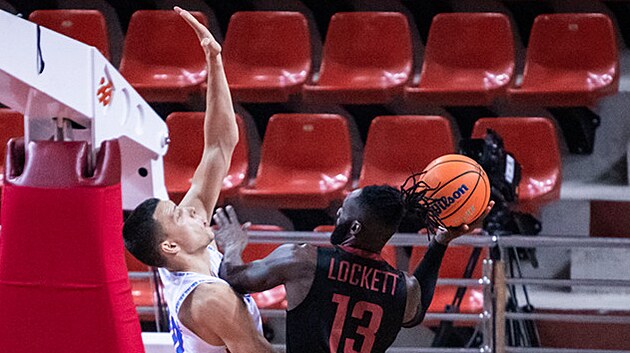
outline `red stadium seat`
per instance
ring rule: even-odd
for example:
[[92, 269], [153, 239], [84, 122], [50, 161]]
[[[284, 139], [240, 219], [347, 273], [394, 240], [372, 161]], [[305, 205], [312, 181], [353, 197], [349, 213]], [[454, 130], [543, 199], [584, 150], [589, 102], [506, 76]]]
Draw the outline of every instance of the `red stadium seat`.
[[[473, 248], [460, 246], [449, 246], [444, 257], [439, 273], [439, 278], [463, 278], [467, 263], [472, 252]], [[481, 287], [469, 287], [466, 292], [463, 298], [459, 309], [461, 313], [480, 313], [483, 309], [483, 293]], [[435, 291], [433, 300], [429, 308], [428, 312], [443, 312], [446, 306], [451, 304], [458, 288], [454, 286], [437, 286]], [[414, 246], [409, 261], [409, 272], [412, 273], [416, 268], [424, 256], [427, 247]], [[483, 259], [488, 257], [488, 253], [487, 249], [483, 248], [474, 270], [471, 278], [477, 279], [482, 277], [482, 263]]]
[[108, 35], [107, 26], [104, 16], [97, 10], [67, 10], [36, 10], [30, 14], [29, 20], [47, 28], [97, 48], [108, 60], [111, 60]]
[[514, 72], [514, 41], [509, 18], [502, 13], [443, 13], [433, 18], [425, 51], [419, 86], [406, 87], [406, 100], [419, 103], [452, 106], [484, 106], [491, 105], [495, 98], [505, 94]]
[[2, 190], [4, 179], [5, 157], [7, 144], [10, 138], [19, 137], [24, 136], [24, 119], [22, 114], [9, 109], [0, 109], [0, 156], [2, 163], [0, 163], [0, 203], [1, 201]]
[[[204, 112], [174, 112], [169, 115], [166, 120], [171, 140], [168, 151], [164, 158], [165, 180], [170, 199], [177, 203], [182, 200], [185, 194], [190, 188], [193, 175], [202, 157], [204, 145], [203, 129], [204, 121]], [[228, 174], [224, 179], [220, 197], [230, 197], [236, 195], [238, 189], [243, 183], [247, 174], [248, 164], [248, 143], [246, 127], [241, 117], [237, 113], [236, 118], [239, 129], [239, 141], [234, 151]]]
[[410, 75], [413, 63], [411, 38], [407, 20], [403, 14], [394, 12], [355, 12], [353, 13], [336, 13], [331, 19], [323, 51], [323, 56], [318, 78], [312, 83], [304, 86], [304, 98], [310, 101], [349, 104], [368, 104], [387, 103], [403, 93], [404, 86]]
[[301, 92], [303, 84], [309, 75], [311, 67], [311, 53], [310, 36], [307, 22], [304, 16], [298, 12], [258, 11], [260, 12], [237, 12], [231, 18], [223, 47], [223, 54], [225, 65], [225, 69], [232, 97], [235, 101], [250, 102], [285, 102], [289, 100], [289, 96]]
[[[381, 255], [384, 260], [393, 267], [397, 269], [397, 262], [396, 247], [389, 245], [385, 245], [381, 251]], [[316, 232], [326, 232], [330, 233], [334, 230], [335, 226], [333, 225], [321, 225], [316, 227], [313, 231]]]
[[[256, 293], [252, 293], [252, 297], [260, 309], [287, 309], [286, 292], [284, 285], [281, 285], [262, 292]], [[276, 249], [281, 244], [263, 243], [255, 244], [249, 243], [242, 253], [242, 258], [245, 263], [247, 263], [264, 258]], [[281, 227], [273, 225], [253, 224], [248, 229], [252, 231], [283, 231], [285, 230]]]
[[372, 121], [364, 150], [363, 164], [359, 180], [359, 187], [376, 184], [377, 185], [386, 184], [396, 187], [400, 187], [410, 175], [420, 172], [434, 159], [442, 155], [454, 153], [454, 141], [450, 123], [447, 119], [439, 116], [379, 116]]
[[299, 209], [319, 209], [328, 207], [332, 200], [343, 200], [343, 193], [350, 179], [351, 165], [350, 139], [346, 119], [338, 115], [326, 114], [276, 114], [270, 119], [261, 150], [261, 159], [255, 185], [240, 190], [242, 198], [248, 203], [280, 208]]
[[538, 16], [533, 25], [530, 38], [522, 84], [516, 88], [510, 89], [509, 94], [515, 102], [552, 107], [575, 106], [590, 106], [595, 104], [598, 99], [617, 92], [619, 81], [619, 60], [615, 33], [610, 18], [603, 14], [593, 13], [589, 14], [554, 14]]
[[[134, 13], [131, 18], [127, 33], [120, 67], [120, 71], [130, 84], [149, 102], [186, 102], [192, 95], [201, 94], [201, 87], [207, 76], [205, 56], [195, 32], [176, 12], [163, 10], [141, 10]], [[207, 25], [207, 19], [201, 12], [192, 13], [202, 24]]]
[[559, 199], [562, 176], [561, 171], [562, 166], [558, 140], [554, 123], [550, 119], [535, 117], [525, 118], [483, 118], [477, 121], [474, 127], [472, 137], [477, 138], [484, 137], [488, 128], [496, 131], [504, 140], [505, 149], [513, 154], [521, 166], [521, 181], [519, 187], [519, 207], [526, 211], [535, 212], [539, 205]]

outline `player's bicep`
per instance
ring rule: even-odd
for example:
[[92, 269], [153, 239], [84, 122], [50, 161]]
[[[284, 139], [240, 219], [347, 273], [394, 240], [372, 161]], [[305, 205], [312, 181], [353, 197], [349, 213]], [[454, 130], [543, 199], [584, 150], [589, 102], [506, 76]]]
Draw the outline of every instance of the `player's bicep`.
[[277, 248], [265, 258], [241, 265], [236, 266], [232, 266], [228, 263], [222, 263], [221, 276], [239, 292], [258, 292], [270, 289], [293, 279], [303, 277], [310, 268], [306, 249], [307, 245], [288, 244], [284, 244]]

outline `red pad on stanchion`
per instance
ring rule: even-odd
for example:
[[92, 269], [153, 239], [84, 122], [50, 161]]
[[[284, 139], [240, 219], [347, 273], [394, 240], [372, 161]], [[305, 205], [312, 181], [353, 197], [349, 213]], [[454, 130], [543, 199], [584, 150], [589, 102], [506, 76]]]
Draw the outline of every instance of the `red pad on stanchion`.
[[55, 353], [59, 352], [126, 353], [144, 352], [138, 318], [132, 299], [125, 263], [122, 236], [122, 211], [120, 173], [120, 153], [117, 140], [104, 142], [98, 155], [93, 178], [88, 175], [88, 157], [90, 150], [85, 142], [63, 142], [41, 141], [29, 143], [25, 154], [23, 142], [12, 140], [8, 148], [2, 207], [2, 235], [0, 239], [0, 351], [16, 353]]

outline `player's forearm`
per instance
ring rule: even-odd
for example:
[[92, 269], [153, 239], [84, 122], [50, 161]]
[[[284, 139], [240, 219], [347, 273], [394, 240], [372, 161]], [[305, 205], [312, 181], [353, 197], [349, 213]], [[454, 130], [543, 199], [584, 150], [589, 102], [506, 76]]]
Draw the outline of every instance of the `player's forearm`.
[[219, 276], [231, 285], [236, 292], [243, 293], [260, 292], [274, 287], [274, 285], [267, 285], [265, 278], [257, 275], [260, 271], [259, 266], [255, 261], [251, 263], [238, 265], [234, 263], [228, 262], [224, 260], [220, 267]]
[[428, 309], [432, 301], [438, 277], [439, 270], [447, 247], [439, 242], [434, 238], [430, 243], [424, 256], [421, 262], [418, 266], [413, 275], [418, 281], [420, 285], [422, 313], [419, 317], [421, 320]]
[[267, 267], [259, 260], [248, 263], [244, 263], [241, 257], [242, 250], [234, 249], [225, 249], [224, 256], [219, 271], [219, 276], [230, 284], [237, 292], [241, 293], [260, 292], [274, 287], [280, 283], [271, 283], [271, 277], [267, 272]]
[[219, 277], [225, 280], [239, 293], [247, 293], [249, 283], [246, 273], [248, 266], [244, 264], [241, 253], [243, 249], [233, 246], [225, 249], [223, 259], [220, 266], [219, 273]]
[[215, 146], [218, 142], [225, 146], [233, 148], [238, 141], [238, 127], [236, 121], [230, 92], [222, 61], [220, 54], [213, 57], [209, 56], [207, 59], [208, 81], [206, 96], [206, 111], [204, 127], [205, 141], [206, 147]]

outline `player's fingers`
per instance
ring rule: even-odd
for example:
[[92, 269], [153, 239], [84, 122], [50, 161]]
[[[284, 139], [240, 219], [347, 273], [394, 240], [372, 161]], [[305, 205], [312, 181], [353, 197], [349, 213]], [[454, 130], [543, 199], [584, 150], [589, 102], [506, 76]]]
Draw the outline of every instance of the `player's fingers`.
[[223, 228], [224, 225], [223, 225], [222, 221], [218, 216], [216, 213], [213, 216], [213, 220], [214, 220], [216, 225], [220, 228]]
[[234, 209], [231, 205], [226, 206], [226, 210], [230, 223], [236, 224], [240, 224], [238, 217]]
[[215, 216], [218, 217], [223, 227], [224, 226], [228, 226], [230, 223], [230, 221], [226, 215], [224, 209], [222, 208], [218, 208], [215, 213]]
[[458, 228], [460, 234], [464, 234], [468, 233], [470, 229], [469, 225], [465, 224], [461, 226], [460, 225], [459, 230]]
[[246, 231], [250, 230], [249, 229], [252, 225], [252, 223], [251, 222], [247, 222], [245, 223], [241, 226], [242, 230]]
[[490, 201], [484, 213], [484, 216], [488, 215], [494, 206], [495, 205], [495, 201], [491, 200]]
[[196, 33], [200, 41], [209, 36], [209, 30], [202, 24], [189, 12], [176, 6], [174, 9], [193, 29]]

